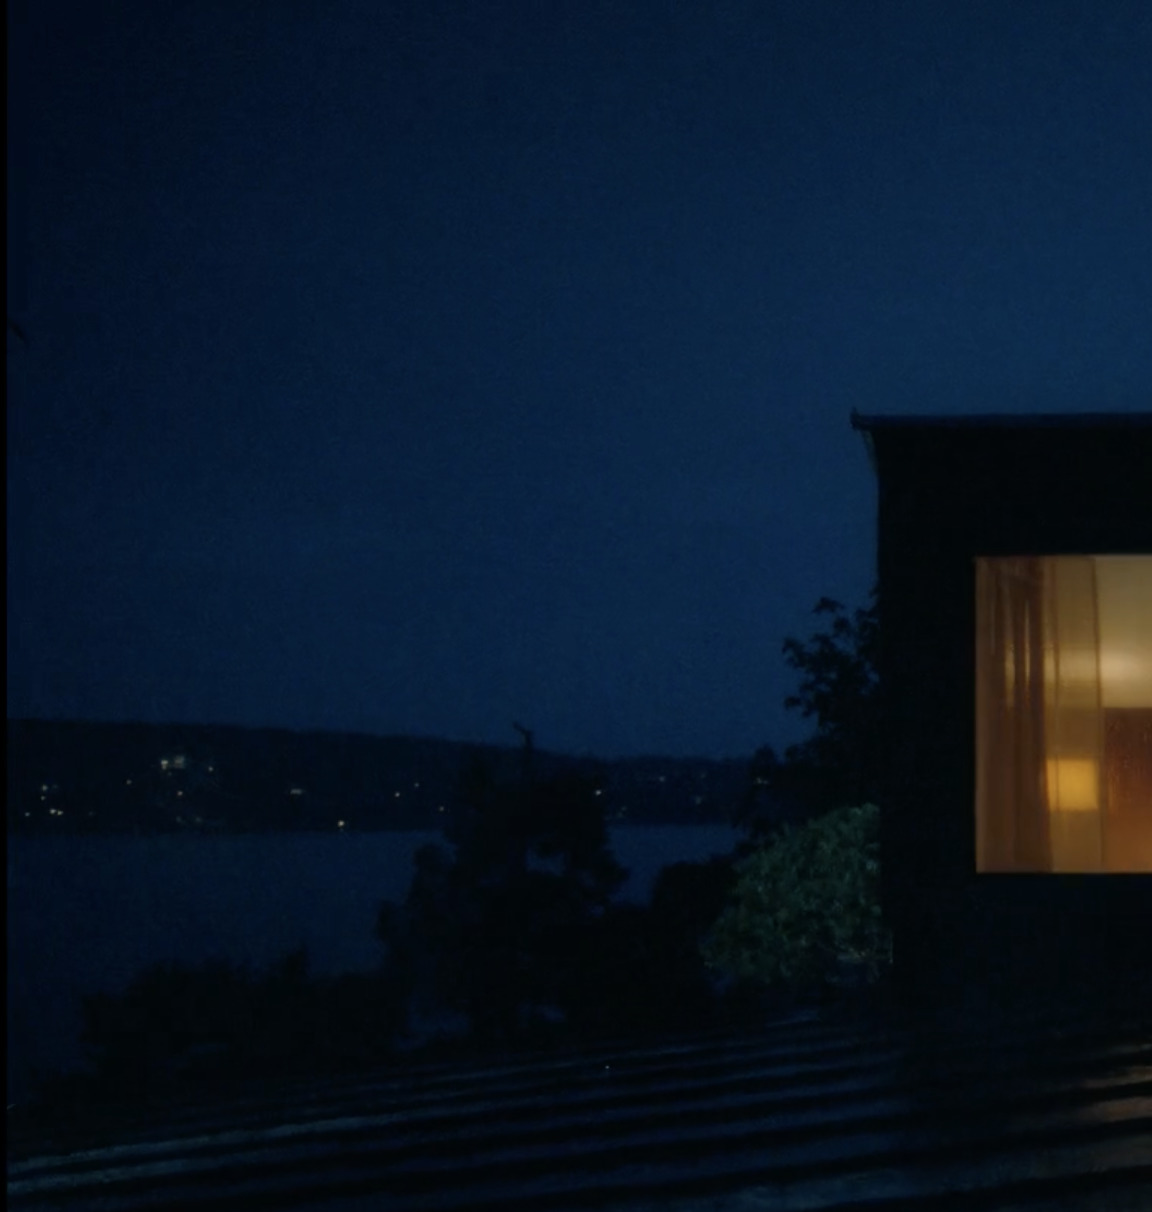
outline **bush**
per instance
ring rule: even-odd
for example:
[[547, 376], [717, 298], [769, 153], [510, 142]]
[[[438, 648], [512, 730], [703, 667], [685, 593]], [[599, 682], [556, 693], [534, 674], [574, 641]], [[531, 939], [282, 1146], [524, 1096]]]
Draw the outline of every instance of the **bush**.
[[100, 994], [83, 999], [85, 1026], [83, 1038], [93, 1063], [92, 1086], [131, 1097], [165, 1095], [190, 1085], [246, 1077], [276, 1078], [335, 1071], [388, 1060], [403, 1012], [391, 984], [379, 974], [351, 974], [326, 978], [309, 976], [306, 953], [298, 949], [263, 975], [220, 960], [196, 966], [158, 965], [143, 970], [122, 995]]
[[702, 947], [707, 966], [736, 981], [792, 991], [817, 989], [837, 983], [845, 964], [860, 969], [873, 982], [890, 962], [891, 946], [879, 904], [879, 812], [874, 804], [835, 810], [798, 828], [786, 827], [772, 842], [738, 863], [738, 878], [727, 905]]
[[166, 1088], [191, 1067], [209, 1065], [239, 1039], [253, 1033], [250, 973], [225, 962], [209, 962], [198, 968], [175, 965], [155, 965], [141, 972], [122, 995], [98, 994], [84, 999], [85, 1032], [82, 1040], [93, 1051], [97, 1078], [133, 1092]]

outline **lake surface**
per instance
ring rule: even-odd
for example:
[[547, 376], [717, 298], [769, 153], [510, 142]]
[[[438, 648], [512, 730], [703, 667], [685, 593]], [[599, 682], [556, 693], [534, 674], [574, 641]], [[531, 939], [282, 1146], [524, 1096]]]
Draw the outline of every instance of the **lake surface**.
[[[300, 945], [307, 947], [313, 972], [327, 974], [371, 969], [381, 956], [373, 931], [380, 901], [405, 898], [417, 848], [440, 835], [426, 832], [163, 837], [8, 838], [8, 1103], [26, 1096], [33, 1072], [48, 1067], [76, 1067], [82, 1063], [80, 998], [87, 993], [121, 991], [142, 968], [160, 962], [198, 963], [217, 956], [263, 968]], [[699, 861], [731, 850], [742, 835], [726, 826], [613, 827], [610, 840], [616, 857], [631, 872], [621, 899], [644, 903], [661, 868], [678, 861]]]

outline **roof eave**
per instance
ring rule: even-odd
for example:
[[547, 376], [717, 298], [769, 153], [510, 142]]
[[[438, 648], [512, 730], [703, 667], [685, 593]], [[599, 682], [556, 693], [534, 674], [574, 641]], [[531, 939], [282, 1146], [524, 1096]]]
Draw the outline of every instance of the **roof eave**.
[[895, 429], [934, 429], [1075, 428], [1152, 427], [1152, 411], [1073, 413], [954, 414], [936, 415], [910, 414], [864, 415], [852, 410], [851, 421], [853, 428], [868, 433], [878, 430]]

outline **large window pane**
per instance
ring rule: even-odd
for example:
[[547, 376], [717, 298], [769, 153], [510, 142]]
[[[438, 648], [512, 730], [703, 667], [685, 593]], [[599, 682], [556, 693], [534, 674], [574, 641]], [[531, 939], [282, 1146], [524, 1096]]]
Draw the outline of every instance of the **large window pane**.
[[1152, 556], [1071, 556], [982, 558], [976, 563], [977, 617], [976, 656], [976, 849], [978, 871], [1087, 872], [1152, 872]]

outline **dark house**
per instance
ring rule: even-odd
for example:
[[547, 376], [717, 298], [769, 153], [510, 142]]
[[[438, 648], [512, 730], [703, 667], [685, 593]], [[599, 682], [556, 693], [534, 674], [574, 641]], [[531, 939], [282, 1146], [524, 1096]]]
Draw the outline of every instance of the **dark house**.
[[1122, 1004], [1152, 997], [1152, 414], [909, 417], [852, 415], [852, 426], [863, 432], [879, 483], [878, 564], [882, 680], [888, 745], [882, 815], [884, 903], [893, 930], [895, 977], [907, 994], [965, 1009], [1004, 1001], [1105, 998]]

